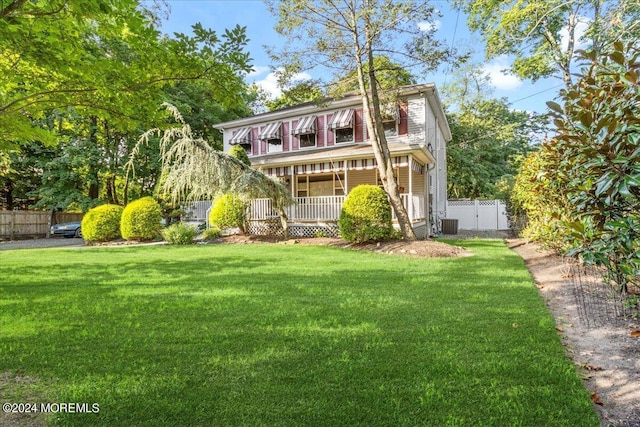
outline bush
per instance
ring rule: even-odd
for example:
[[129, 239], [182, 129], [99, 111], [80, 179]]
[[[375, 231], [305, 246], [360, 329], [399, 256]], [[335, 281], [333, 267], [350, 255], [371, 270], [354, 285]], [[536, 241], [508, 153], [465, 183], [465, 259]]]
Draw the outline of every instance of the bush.
[[565, 251], [565, 242], [570, 230], [563, 224], [570, 219], [570, 205], [566, 193], [566, 181], [553, 172], [558, 170], [560, 161], [564, 157], [558, 153], [553, 145], [544, 142], [539, 150], [529, 154], [522, 164], [515, 178], [515, 182], [508, 200], [511, 215], [516, 217], [526, 215], [525, 226], [521, 233], [522, 237], [536, 241], [545, 247], [560, 252]]
[[203, 231], [201, 235], [201, 239], [205, 241], [211, 241], [219, 238], [223, 235], [222, 234], [219, 228], [218, 228], [214, 226], [210, 228]]
[[232, 194], [225, 194], [218, 198], [215, 202], [210, 212], [209, 221], [210, 225], [214, 226], [222, 230], [234, 227], [239, 227], [241, 232], [245, 233], [245, 227], [247, 204], [237, 196]]
[[238, 145], [233, 145], [230, 149], [228, 154], [236, 158], [245, 164], [249, 166], [251, 165], [251, 162], [246, 151], [242, 146]]
[[359, 243], [373, 241], [380, 241], [390, 238], [393, 234], [391, 208], [386, 193], [379, 187], [372, 185], [360, 185], [353, 189], [347, 196], [343, 205], [338, 223], [341, 237], [348, 242]]
[[161, 231], [163, 237], [167, 243], [175, 245], [184, 245], [193, 244], [197, 231], [195, 227], [181, 222], [173, 224], [166, 228]]
[[161, 228], [162, 212], [159, 204], [151, 197], [144, 197], [128, 204], [123, 211], [120, 226], [122, 237], [127, 240], [139, 240], [141, 241], [154, 239], [158, 234]]
[[91, 209], [84, 215], [81, 226], [83, 237], [86, 241], [93, 242], [107, 241], [120, 238], [120, 223], [123, 210], [122, 206], [111, 204], [105, 204]]

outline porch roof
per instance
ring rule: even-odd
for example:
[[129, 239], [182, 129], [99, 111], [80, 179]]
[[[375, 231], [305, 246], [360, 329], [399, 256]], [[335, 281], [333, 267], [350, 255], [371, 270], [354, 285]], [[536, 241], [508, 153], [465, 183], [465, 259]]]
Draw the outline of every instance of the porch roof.
[[[354, 160], [375, 158], [371, 144], [355, 144], [357, 145], [340, 146], [311, 150], [288, 152], [275, 155], [271, 154], [269, 155], [250, 157], [252, 167], [280, 167], [326, 161]], [[395, 143], [388, 143], [390, 153], [392, 157], [412, 155], [415, 159], [424, 164], [435, 163], [435, 160], [431, 153], [424, 146], [417, 144]]]

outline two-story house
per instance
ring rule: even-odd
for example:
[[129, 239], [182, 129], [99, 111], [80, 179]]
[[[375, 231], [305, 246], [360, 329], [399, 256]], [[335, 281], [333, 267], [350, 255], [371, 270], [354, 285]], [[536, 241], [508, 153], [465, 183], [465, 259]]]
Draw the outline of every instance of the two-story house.
[[[278, 179], [289, 189], [298, 202], [287, 211], [291, 236], [335, 235], [341, 207], [346, 195], [356, 186], [362, 184], [381, 185], [372, 148], [368, 137], [361, 97], [357, 94], [348, 94], [343, 97], [320, 103], [304, 104], [215, 125], [224, 134], [224, 151], [228, 152], [232, 145], [241, 145], [247, 152], [253, 166]], [[446, 144], [451, 138], [451, 133], [434, 84], [419, 84], [397, 88], [397, 101], [384, 106], [384, 127], [401, 195], [417, 235], [424, 238], [437, 230], [445, 211], [447, 171], [446, 158]], [[272, 232], [273, 216], [269, 200], [253, 200], [249, 214], [249, 232], [256, 233]]]

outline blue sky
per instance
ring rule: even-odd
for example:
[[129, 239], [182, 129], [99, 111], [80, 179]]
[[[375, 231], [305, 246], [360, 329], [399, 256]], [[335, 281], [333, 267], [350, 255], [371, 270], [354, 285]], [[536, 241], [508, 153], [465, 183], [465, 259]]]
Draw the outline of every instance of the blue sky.
[[[270, 93], [278, 95], [278, 89], [273, 76], [270, 61], [264, 49], [265, 45], [278, 47], [283, 45], [284, 39], [273, 30], [275, 19], [268, 11], [264, 3], [260, 0], [168, 0], [171, 10], [169, 18], [163, 22], [162, 31], [169, 34], [176, 32], [191, 33], [191, 25], [199, 21], [205, 27], [219, 31], [239, 25], [246, 26], [250, 42], [247, 48], [251, 55], [255, 72], [247, 76], [247, 81], [257, 83]], [[519, 80], [513, 76], [505, 75], [500, 71], [509, 66], [510, 58], [502, 57], [484, 64], [485, 70], [489, 75], [495, 90], [494, 96], [507, 98], [515, 109], [542, 112], [546, 111], [545, 102], [554, 98], [562, 85], [560, 80], [554, 79], [541, 80], [535, 83]], [[435, 24], [438, 29], [437, 36], [462, 49], [472, 47], [475, 51], [474, 61], [484, 62], [482, 41], [480, 37], [471, 33], [466, 24], [466, 17], [450, 9], [447, 1], [438, 0], [431, 2], [443, 15]], [[446, 69], [418, 79], [419, 83], [434, 82], [438, 87], [453, 79]], [[314, 78], [327, 78], [330, 77], [310, 74]]]

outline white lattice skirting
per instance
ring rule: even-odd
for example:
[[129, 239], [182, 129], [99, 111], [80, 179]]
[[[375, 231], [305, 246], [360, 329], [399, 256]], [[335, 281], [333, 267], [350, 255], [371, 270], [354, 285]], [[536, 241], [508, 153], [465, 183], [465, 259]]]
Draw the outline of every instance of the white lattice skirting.
[[[290, 237], [339, 237], [339, 231], [337, 223], [329, 223], [299, 224], [289, 224], [289, 233]], [[283, 236], [283, 230], [279, 219], [270, 219], [261, 221], [249, 221], [248, 228], [248, 233], [254, 235], [277, 236]]]

